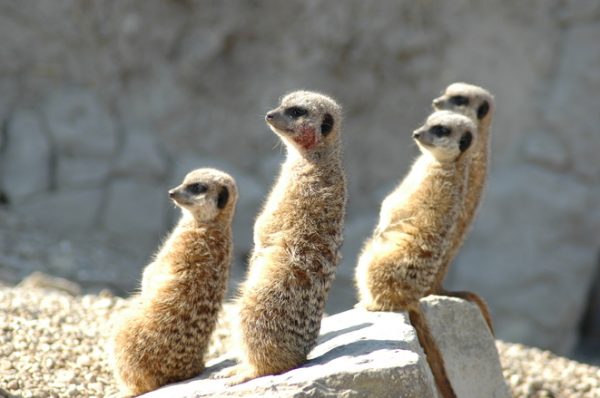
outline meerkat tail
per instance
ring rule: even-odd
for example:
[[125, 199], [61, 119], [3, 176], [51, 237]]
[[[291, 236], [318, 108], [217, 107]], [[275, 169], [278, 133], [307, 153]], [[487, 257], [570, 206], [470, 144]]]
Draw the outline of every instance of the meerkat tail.
[[456, 398], [456, 395], [446, 372], [444, 360], [435, 342], [424, 317], [419, 303], [408, 310], [409, 318], [412, 325], [416, 331], [418, 339], [426, 355], [427, 361], [433, 375], [436, 386], [442, 398]]
[[474, 292], [466, 291], [451, 291], [443, 289], [437, 294], [446, 296], [459, 298], [473, 303], [478, 306], [485, 321], [492, 335], [495, 335], [492, 318], [490, 313], [489, 308], [485, 300]]

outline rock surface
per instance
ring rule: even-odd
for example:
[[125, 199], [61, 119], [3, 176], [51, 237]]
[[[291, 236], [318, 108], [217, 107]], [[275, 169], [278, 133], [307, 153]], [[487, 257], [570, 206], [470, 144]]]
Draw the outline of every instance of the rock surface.
[[[235, 173], [241, 193], [235, 231], [236, 275], [243, 275], [245, 259], [252, 246], [252, 226], [255, 214], [275, 177], [283, 155], [277, 138], [267, 129], [261, 116], [287, 91], [299, 88], [321, 90], [338, 98], [345, 108], [345, 160], [349, 185], [347, 236], [343, 261], [328, 304], [330, 314], [354, 305], [352, 278], [356, 255], [377, 214], [380, 200], [401, 179], [417, 152], [409, 134], [428, 115], [430, 100], [451, 81], [464, 80], [485, 86], [495, 94], [498, 106], [493, 128], [493, 165], [487, 195], [471, 237], [451, 271], [448, 286], [477, 291], [488, 300], [498, 327], [498, 337], [569, 353], [576, 342], [593, 273], [598, 269], [600, 222], [600, 163], [596, 160], [599, 147], [600, 70], [591, 66], [599, 64], [600, 7], [596, 0], [565, 1], [555, 0], [510, 0], [484, 5], [476, 0], [445, 2], [384, 1], [374, 4], [350, 0], [342, 6], [326, 0], [293, 0], [285, 7], [275, 0], [261, 0], [248, 3], [168, 0], [101, 2], [62, 1], [59, 5], [1, 1], [0, 12], [0, 207], [27, 220], [30, 232], [46, 231], [52, 238], [79, 240], [97, 232], [124, 241], [136, 260], [128, 265], [136, 276], [176, 218], [165, 195], [172, 182], [180, 177], [178, 162], [187, 158], [186, 165], [217, 165]], [[0, 274], [15, 271], [0, 261]], [[118, 273], [110, 285], [123, 284]], [[10, 228], [0, 222], [0, 236]], [[67, 276], [80, 281], [78, 271]]]
[[[263, 377], [232, 387], [225, 387], [226, 380], [206, 378], [213, 372], [219, 371], [234, 361], [220, 358], [211, 363], [201, 378], [172, 385], [144, 395], [149, 398], [171, 397], [254, 396], [283, 397], [413, 397], [425, 398], [438, 396], [432, 376], [414, 330], [405, 313], [375, 313], [354, 309], [323, 319], [318, 345], [309, 354], [308, 361], [304, 366], [280, 375]], [[427, 319], [442, 351], [451, 381], [458, 396], [462, 398], [476, 398], [480, 397], [501, 398], [511, 396], [502, 376], [502, 371], [493, 338], [489, 332], [477, 308], [463, 301], [451, 298], [431, 297], [422, 301]]]

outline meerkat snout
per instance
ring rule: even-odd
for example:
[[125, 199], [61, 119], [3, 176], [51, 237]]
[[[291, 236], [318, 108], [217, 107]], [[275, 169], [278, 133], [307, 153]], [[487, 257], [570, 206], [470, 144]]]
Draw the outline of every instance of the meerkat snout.
[[442, 106], [444, 102], [444, 98], [442, 97], [437, 97], [439, 98], [435, 98], [432, 102], [433, 106], [438, 109]]

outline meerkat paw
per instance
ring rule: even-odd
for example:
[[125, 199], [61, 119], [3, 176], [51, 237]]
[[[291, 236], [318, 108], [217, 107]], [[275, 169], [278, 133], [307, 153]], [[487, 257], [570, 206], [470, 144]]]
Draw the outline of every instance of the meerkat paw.
[[244, 382], [257, 378], [258, 376], [253, 374], [253, 373], [246, 371], [244, 371], [240, 373], [235, 375], [226, 381], [227, 386], [233, 386], [244, 383]]
[[214, 379], [226, 379], [225, 384], [229, 386], [240, 384], [260, 376], [250, 369], [241, 365], [237, 365], [225, 369], [216, 373], [209, 378]]
[[210, 375], [209, 379], [223, 379], [232, 377], [239, 373], [239, 365], [233, 365], [235, 366], [228, 367]]

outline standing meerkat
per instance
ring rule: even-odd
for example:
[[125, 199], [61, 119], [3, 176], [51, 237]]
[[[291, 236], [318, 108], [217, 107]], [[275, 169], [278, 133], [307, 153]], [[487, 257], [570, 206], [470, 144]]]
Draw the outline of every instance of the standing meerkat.
[[296, 91], [285, 96], [277, 108], [267, 113], [266, 121], [272, 130], [281, 138], [287, 149], [287, 155], [277, 180], [254, 226], [254, 249], [251, 257], [247, 279], [243, 284], [239, 301], [239, 341], [241, 352], [240, 365], [221, 375], [236, 375], [230, 384], [235, 384], [261, 376], [281, 373], [301, 365], [317, 341], [326, 298], [339, 260], [346, 199], [346, 186], [342, 163], [341, 127], [342, 117], [341, 107], [331, 98], [314, 92]]
[[204, 358], [226, 290], [232, 252], [232, 235], [231, 226], [238, 194], [234, 179], [225, 173], [212, 169], [198, 169], [187, 174], [182, 184], [169, 191], [169, 196], [182, 211], [182, 217], [151, 263], [144, 270], [140, 295], [118, 321], [113, 338], [113, 363], [115, 375], [125, 393], [136, 395], [153, 390], [163, 385], [196, 376], [204, 369]]
[[446, 88], [443, 95], [433, 100], [432, 104], [435, 110], [448, 110], [465, 115], [478, 125], [478, 139], [471, 152], [471, 164], [467, 173], [467, 185], [458, 221], [458, 225], [452, 237], [452, 243], [444, 259], [444, 271], [438, 275], [435, 285], [435, 293], [445, 295], [457, 297], [476, 303], [479, 307], [491, 331], [493, 332], [493, 324], [489, 310], [484, 300], [475, 293], [466, 291], [448, 291], [443, 288], [443, 282], [450, 264], [456, 256], [463, 243], [476, 215], [486, 185], [490, 152], [490, 129], [495, 107], [494, 98], [488, 91], [480, 87], [464, 83], [453, 83]]
[[414, 131], [413, 136], [422, 153], [402, 182], [382, 203], [379, 223], [372, 237], [366, 243], [359, 258], [356, 270], [356, 280], [360, 305], [370, 311], [408, 311], [410, 320], [423, 347], [440, 393], [445, 398], [456, 397], [445, 370], [443, 359], [426, 323], [418, 301], [432, 292], [439, 273], [443, 272], [442, 263], [444, 256], [451, 244], [450, 238], [456, 228], [464, 193], [466, 176], [470, 160], [470, 149], [477, 140], [477, 127], [468, 117], [447, 111], [439, 111], [429, 116], [424, 126]]

